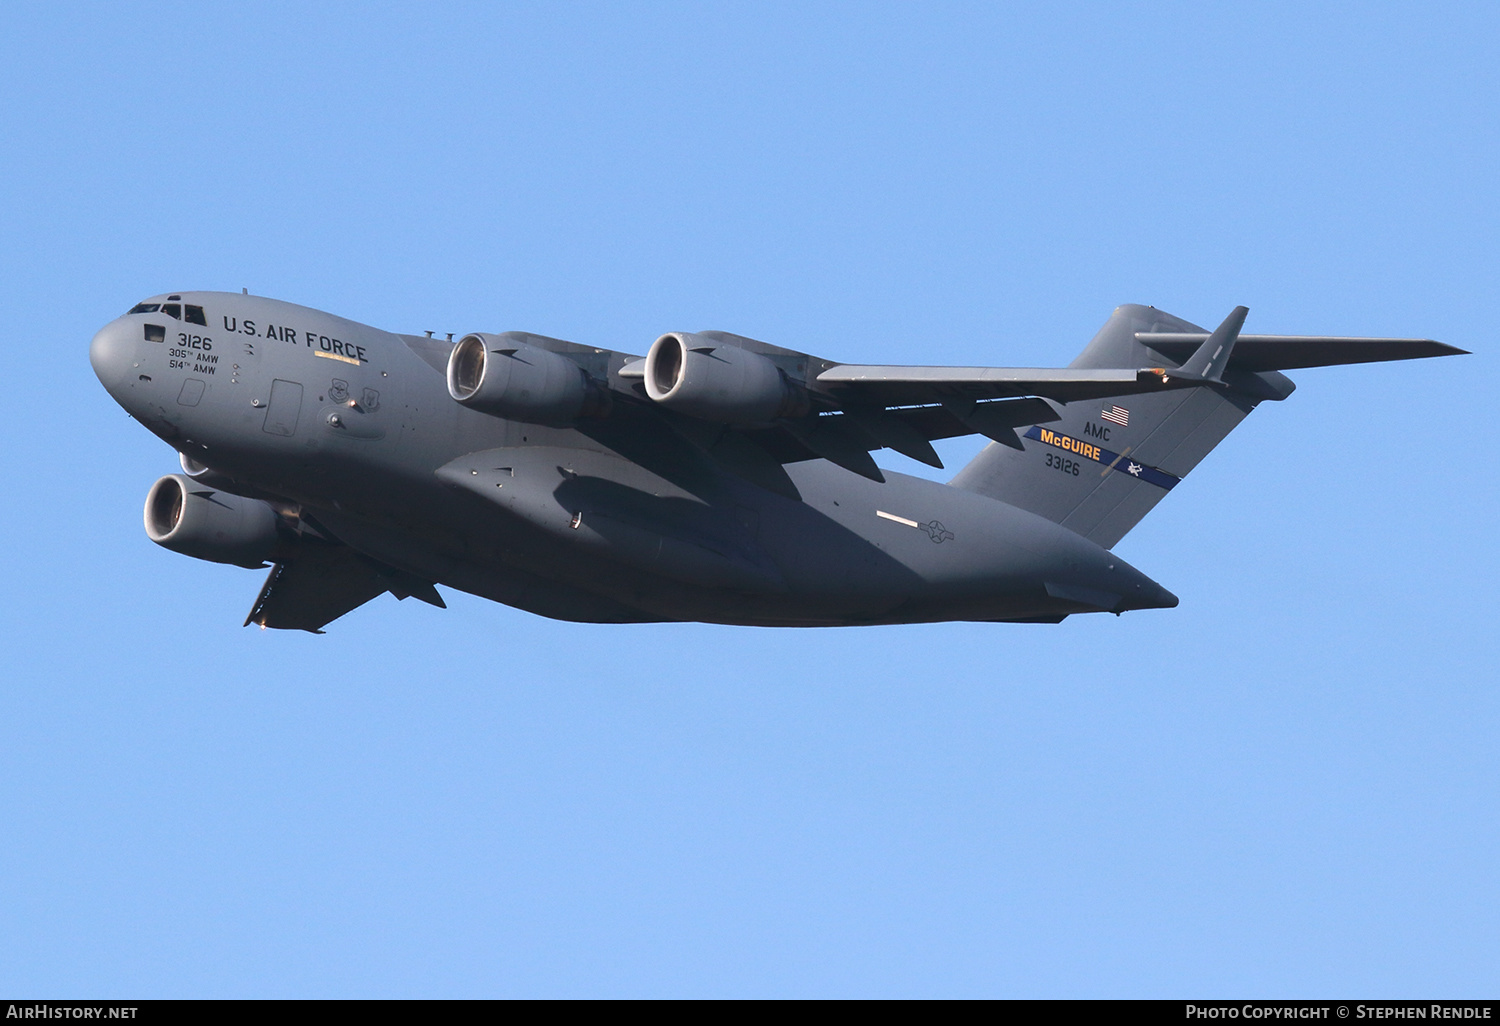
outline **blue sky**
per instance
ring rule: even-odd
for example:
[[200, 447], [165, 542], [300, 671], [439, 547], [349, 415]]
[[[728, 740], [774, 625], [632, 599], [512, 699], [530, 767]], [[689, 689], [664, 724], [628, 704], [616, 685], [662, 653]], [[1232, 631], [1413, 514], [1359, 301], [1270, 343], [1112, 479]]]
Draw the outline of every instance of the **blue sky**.
[[[1500, 94], [1493, 5], [262, 5], [14, 5], [0, 8], [0, 286], [10, 359], [0, 689], [0, 988], [10, 994], [181, 996], [861, 995], [1128, 996], [1493, 996], [1500, 962], [1500, 772], [1492, 435]], [[1038, 626], [980, 625], [789, 631], [682, 625], [607, 627], [555, 623], [449, 591], [448, 611], [382, 598], [317, 636], [241, 629], [261, 575], [187, 560], [148, 543], [139, 517], [146, 490], [176, 457], [115, 407], [88, 369], [87, 339], [140, 297], [173, 288], [246, 288], [400, 331], [529, 330], [640, 353], [664, 330], [722, 328], [849, 362], [1064, 365], [1120, 302], [1146, 302], [1210, 325], [1244, 302], [1250, 331], [1434, 337], [1476, 352], [1461, 359], [1301, 372], [1291, 400], [1262, 407], [1117, 548], [1182, 599], [1180, 608]]]

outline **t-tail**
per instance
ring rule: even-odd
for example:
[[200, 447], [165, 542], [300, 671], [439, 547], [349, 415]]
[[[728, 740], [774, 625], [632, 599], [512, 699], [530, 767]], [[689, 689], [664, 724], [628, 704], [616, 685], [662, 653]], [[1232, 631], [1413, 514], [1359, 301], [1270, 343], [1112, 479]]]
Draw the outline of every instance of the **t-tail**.
[[1296, 337], [1240, 334], [1247, 310], [1240, 306], [1213, 332], [1151, 307], [1127, 304], [1119, 307], [1070, 367], [1080, 369], [1153, 367], [1169, 380], [1198, 382], [1195, 387], [1056, 405], [1060, 419], [1021, 430], [1022, 449], [992, 443], [957, 474], [952, 485], [1003, 501], [1050, 519], [1107, 548], [1113, 546], [1262, 401], [1287, 399], [1296, 386], [1280, 370], [1460, 354], [1466, 351], [1424, 339]]

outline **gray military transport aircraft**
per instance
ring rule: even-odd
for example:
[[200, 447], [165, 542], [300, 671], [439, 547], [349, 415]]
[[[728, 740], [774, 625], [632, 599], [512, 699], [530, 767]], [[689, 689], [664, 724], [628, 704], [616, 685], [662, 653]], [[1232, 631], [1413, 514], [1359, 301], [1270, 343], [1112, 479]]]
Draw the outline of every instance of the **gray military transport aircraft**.
[[[270, 571], [245, 623], [313, 631], [385, 592], [442, 606], [438, 583], [545, 616], [581, 622], [697, 621], [770, 626], [864, 625], [953, 620], [1056, 623], [1072, 613], [1175, 607], [1177, 598], [1109, 550], [1261, 401], [1286, 399], [1295, 386], [1280, 370], [1463, 353], [1433, 340], [1241, 335], [1246, 308], [1240, 306], [1213, 332], [1147, 306], [1121, 306], [1067, 369], [914, 367], [846, 365], [720, 331], [664, 333], [642, 357], [522, 332], [472, 333], [454, 342], [388, 332], [304, 307], [239, 293], [184, 292], [146, 299], [99, 331], [89, 348], [93, 370], [124, 410], [180, 453], [181, 472], [158, 479], [145, 500], [145, 532], [158, 545], [197, 558]], [[885, 447], [940, 469], [931, 440], [978, 433], [993, 441], [946, 485], [878, 469], [869, 452]]]

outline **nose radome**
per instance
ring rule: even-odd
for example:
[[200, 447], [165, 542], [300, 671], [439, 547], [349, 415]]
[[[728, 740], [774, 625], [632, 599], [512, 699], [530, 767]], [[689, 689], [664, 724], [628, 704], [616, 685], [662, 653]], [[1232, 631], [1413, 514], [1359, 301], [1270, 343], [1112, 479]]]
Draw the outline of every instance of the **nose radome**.
[[140, 327], [121, 318], [105, 326], [92, 339], [89, 350], [90, 361], [96, 375], [107, 390], [113, 394], [125, 378], [135, 359]]

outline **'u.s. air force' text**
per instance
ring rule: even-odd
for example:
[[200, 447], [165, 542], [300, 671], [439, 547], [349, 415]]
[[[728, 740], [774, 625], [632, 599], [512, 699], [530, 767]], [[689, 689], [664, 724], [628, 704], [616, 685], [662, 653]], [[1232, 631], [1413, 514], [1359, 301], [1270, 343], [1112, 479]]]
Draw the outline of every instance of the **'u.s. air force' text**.
[[254, 320], [241, 321], [226, 314], [223, 318], [226, 331], [254, 337], [266, 337], [293, 344], [301, 343], [306, 348], [315, 348], [325, 352], [357, 360], [361, 363], [369, 362], [363, 347], [312, 331], [300, 331], [288, 326], [279, 326], [269, 323], [259, 330]]

